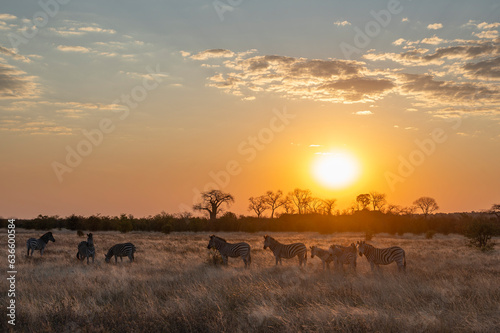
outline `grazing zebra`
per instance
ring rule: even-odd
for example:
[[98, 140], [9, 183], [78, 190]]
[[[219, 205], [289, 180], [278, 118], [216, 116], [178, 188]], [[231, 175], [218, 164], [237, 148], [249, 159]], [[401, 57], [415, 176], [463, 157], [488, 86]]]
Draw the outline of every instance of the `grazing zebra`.
[[131, 243], [124, 243], [122, 244], [117, 244], [110, 248], [107, 254], [105, 254], [105, 263], [109, 263], [111, 258], [115, 255], [115, 263], [117, 263], [117, 258], [120, 257], [120, 258], [123, 263], [123, 256], [128, 256], [130, 262], [134, 262], [134, 253], [136, 250], [135, 246]]
[[395, 246], [387, 248], [376, 248], [373, 246], [362, 241], [358, 241], [357, 246], [360, 257], [364, 254], [371, 266], [372, 272], [375, 266], [380, 269], [379, 265], [387, 265], [395, 261], [398, 267], [398, 271], [405, 271], [406, 267], [406, 263], [405, 252], [401, 247]]
[[344, 264], [349, 264], [351, 268], [355, 271], [357, 263], [357, 251], [356, 247], [354, 243], [347, 247], [338, 245], [331, 245], [329, 251], [335, 261], [335, 267], [338, 268], [343, 267]]
[[82, 262], [86, 257], [87, 259], [87, 264], [89, 264], [89, 257], [92, 257], [92, 262], [94, 263], [95, 254], [95, 250], [92, 233], [90, 233], [86, 235], [88, 236], [87, 241], [82, 241], [78, 246], [78, 251], [76, 255], [77, 259], [81, 260]]
[[288, 259], [298, 256], [300, 267], [303, 262], [306, 267], [307, 257], [307, 248], [303, 243], [283, 244], [271, 237], [267, 235], [264, 238], [264, 250], [268, 247], [271, 249], [276, 259], [276, 265], [278, 265], [278, 261], [282, 265], [282, 258]]
[[40, 250], [41, 257], [43, 254], [44, 250], [46, 246], [49, 241], [55, 242], [55, 240], [51, 232], [47, 232], [42, 236], [39, 239], [31, 238], [27, 240], [27, 256], [29, 256], [30, 254], [30, 250], [31, 248], [31, 256], [33, 255], [33, 251], [36, 250]]
[[244, 242], [236, 243], [229, 243], [224, 239], [211, 234], [209, 243], [207, 247], [208, 249], [215, 248], [219, 251], [223, 260], [224, 265], [228, 265], [228, 257], [241, 257], [245, 265], [245, 268], [249, 268], [251, 263], [250, 245]]
[[333, 258], [330, 252], [326, 250], [320, 248], [316, 246], [312, 246], [311, 248], [310, 246], [311, 252], [311, 258], [315, 258], [313, 257], [316, 256], [321, 259], [323, 268], [324, 271], [325, 269], [325, 264], [328, 269], [330, 269], [329, 263], [333, 261]]

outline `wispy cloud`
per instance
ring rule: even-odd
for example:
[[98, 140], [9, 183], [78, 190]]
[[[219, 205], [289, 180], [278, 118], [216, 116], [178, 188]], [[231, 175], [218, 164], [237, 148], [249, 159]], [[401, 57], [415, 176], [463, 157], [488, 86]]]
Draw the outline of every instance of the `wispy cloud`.
[[68, 52], [85, 53], [89, 53], [91, 50], [88, 48], [81, 46], [68, 46], [60, 45], [56, 47], [58, 48], [57, 49], [64, 52]]
[[27, 57], [21, 55], [10, 49], [0, 46], [0, 53], [7, 55], [12, 57], [13, 59], [22, 61], [28, 63], [32, 61]]
[[366, 110], [362, 111], [352, 112], [354, 113], [352, 114], [364, 116], [368, 115], [372, 115], [375, 114], [371, 111], [369, 110]]
[[35, 82], [35, 77], [27, 75], [27, 73], [11, 65], [0, 62], [0, 99], [8, 99], [31, 98], [38, 96], [39, 92], [38, 86]]
[[437, 30], [443, 28], [443, 25], [440, 23], [435, 23], [433, 24], [429, 24], [427, 27], [427, 29], [432, 30]]
[[350, 22], [346, 20], [342, 21], [338, 20], [339, 21], [334, 22], [334, 25], [339, 26], [347, 26], [352, 24]]
[[1, 13], [0, 16], [0, 20], [14, 20], [18, 18], [14, 15], [6, 13]]
[[209, 50], [202, 51], [194, 55], [190, 56], [191, 59], [198, 60], [204, 60], [212, 58], [229, 58], [234, 57], [234, 52], [231, 51], [226, 49], [207, 49]]

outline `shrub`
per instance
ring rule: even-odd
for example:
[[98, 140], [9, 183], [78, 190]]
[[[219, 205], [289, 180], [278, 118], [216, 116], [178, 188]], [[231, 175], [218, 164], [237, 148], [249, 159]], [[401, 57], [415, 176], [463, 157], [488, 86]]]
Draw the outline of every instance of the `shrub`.
[[432, 239], [436, 233], [436, 231], [434, 230], [428, 230], [425, 235], [425, 238], [428, 239]]
[[82, 230], [78, 230], [77, 232], [77, 236], [82, 237], [84, 236], [84, 234]]
[[496, 225], [490, 220], [483, 218], [475, 218], [469, 222], [466, 226], [464, 235], [468, 238], [468, 244], [477, 248], [484, 252], [485, 251], [492, 250], [495, 244], [491, 239], [494, 235], [498, 234], [498, 229]]

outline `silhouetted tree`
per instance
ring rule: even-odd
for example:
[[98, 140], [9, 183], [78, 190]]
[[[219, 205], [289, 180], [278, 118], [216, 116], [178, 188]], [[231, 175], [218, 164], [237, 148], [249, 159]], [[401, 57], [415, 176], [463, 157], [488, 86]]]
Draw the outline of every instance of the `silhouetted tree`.
[[250, 203], [248, 207], [249, 212], [250, 211], [254, 211], [256, 214], [258, 218], [260, 218], [263, 212], [269, 208], [269, 207], [266, 202], [266, 197], [264, 196], [260, 196], [258, 197], [250, 197], [249, 199]]
[[373, 210], [378, 210], [380, 211], [383, 206], [387, 203], [386, 198], [386, 194], [374, 192], [370, 192], [371, 202], [372, 202]]
[[323, 212], [327, 215], [332, 215], [332, 212], [335, 206], [337, 200], [335, 199], [325, 199], [327, 200], [323, 200]]
[[358, 211], [366, 209], [370, 204], [371, 200], [370, 194], [361, 194], [356, 197], [356, 199]]
[[271, 191], [267, 191], [265, 195], [265, 201], [267, 205], [271, 211], [271, 215], [270, 218], [274, 218], [274, 214], [276, 210], [277, 209], [282, 206], [286, 204], [286, 200], [283, 196], [283, 191], [279, 190], [275, 193]]
[[500, 204], [495, 204], [493, 205], [492, 206], [492, 207], [489, 212], [495, 215], [500, 222]]
[[312, 199], [312, 194], [310, 190], [304, 190], [296, 188], [294, 191], [290, 192], [288, 196], [293, 204], [297, 207], [298, 214], [305, 214], [309, 205], [313, 198]]
[[290, 198], [289, 195], [282, 200], [283, 204], [282, 206], [285, 213], [286, 214], [293, 214], [295, 213], [294, 204]]
[[323, 200], [318, 198], [312, 198], [307, 206], [308, 212], [313, 213], [320, 213], [322, 209], [323, 204]]
[[425, 219], [430, 214], [435, 211], [439, 209], [439, 207], [436, 202], [434, 198], [428, 197], [421, 197], [416, 200], [413, 203], [416, 207], [420, 209], [424, 215]]
[[222, 210], [221, 206], [224, 202], [228, 206], [234, 202], [234, 198], [231, 194], [222, 192], [222, 191], [216, 189], [200, 193], [202, 197], [202, 202], [194, 205], [193, 208], [194, 210], [203, 211], [208, 211], [209, 215], [211, 221], [215, 221], [217, 218], [217, 214]]

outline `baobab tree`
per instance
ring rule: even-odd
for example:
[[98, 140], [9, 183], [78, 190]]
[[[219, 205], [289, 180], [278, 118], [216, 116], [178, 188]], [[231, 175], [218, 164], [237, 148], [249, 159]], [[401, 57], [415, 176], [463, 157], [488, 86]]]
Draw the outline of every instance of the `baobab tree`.
[[413, 202], [413, 206], [414, 205], [421, 210], [425, 218], [427, 218], [429, 214], [430, 214], [439, 209], [439, 207], [436, 202], [434, 198], [428, 197], [421, 197], [419, 198]]
[[234, 203], [234, 198], [231, 194], [222, 192], [222, 191], [216, 189], [204, 192], [201, 193], [202, 201], [203, 202], [193, 205], [193, 210], [204, 211], [208, 211], [209, 215], [211, 221], [215, 221], [218, 213], [222, 211], [221, 205], [225, 203], [227, 207], [232, 203]]
[[248, 210], [253, 211], [255, 212], [258, 218], [260, 218], [263, 212], [269, 208], [269, 207], [266, 202], [266, 197], [264, 196], [260, 196], [258, 197], [250, 197], [249, 200], [249, 205]]

